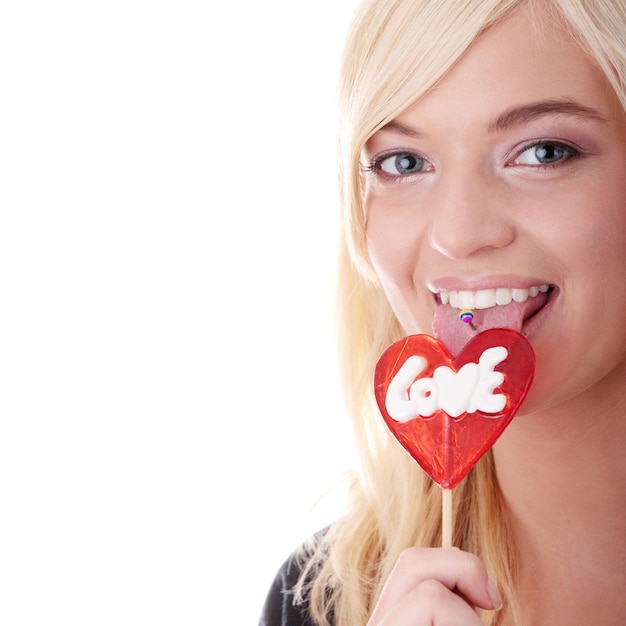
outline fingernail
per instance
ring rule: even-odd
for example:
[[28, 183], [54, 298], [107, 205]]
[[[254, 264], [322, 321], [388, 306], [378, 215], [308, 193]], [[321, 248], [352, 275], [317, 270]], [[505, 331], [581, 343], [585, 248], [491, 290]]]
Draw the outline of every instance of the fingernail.
[[491, 601], [493, 606], [493, 610], [500, 610], [503, 606], [503, 602], [500, 594], [495, 584], [489, 579], [487, 588], [489, 597]]

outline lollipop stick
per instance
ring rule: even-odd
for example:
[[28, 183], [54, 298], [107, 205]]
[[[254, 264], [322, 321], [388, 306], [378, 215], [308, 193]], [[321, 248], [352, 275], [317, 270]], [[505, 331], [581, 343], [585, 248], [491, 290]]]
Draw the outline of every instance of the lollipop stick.
[[452, 547], [452, 531], [453, 525], [452, 502], [452, 489], [442, 489], [442, 547], [447, 548]]
[[[452, 530], [453, 526], [452, 511], [452, 489], [448, 488], [442, 488], [442, 547], [447, 548], [452, 547]], [[452, 432], [453, 425], [450, 417], [444, 413], [444, 445], [442, 453], [443, 462], [447, 472], [451, 475], [453, 467], [453, 458], [452, 451], [453, 449]]]

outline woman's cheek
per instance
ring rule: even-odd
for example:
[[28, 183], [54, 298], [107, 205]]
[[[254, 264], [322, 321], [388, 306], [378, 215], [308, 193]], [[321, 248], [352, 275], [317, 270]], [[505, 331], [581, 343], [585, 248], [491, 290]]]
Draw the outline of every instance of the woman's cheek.
[[379, 276], [399, 282], [411, 277], [414, 271], [419, 252], [419, 234], [417, 226], [408, 211], [403, 207], [388, 206], [382, 199], [378, 198], [368, 204], [366, 227], [367, 244], [370, 257]]

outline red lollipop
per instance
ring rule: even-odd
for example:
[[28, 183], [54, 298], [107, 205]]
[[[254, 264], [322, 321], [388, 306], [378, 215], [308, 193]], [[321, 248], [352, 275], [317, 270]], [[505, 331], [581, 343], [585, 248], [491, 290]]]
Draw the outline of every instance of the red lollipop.
[[515, 415], [530, 388], [535, 368], [534, 353], [528, 341], [518, 332], [508, 329], [491, 329], [477, 334], [454, 359], [442, 343], [429, 335], [412, 335], [392, 344], [381, 356], [375, 370], [375, 396], [383, 418], [393, 435], [412, 457], [445, 492], [454, 488], [494, 443]]

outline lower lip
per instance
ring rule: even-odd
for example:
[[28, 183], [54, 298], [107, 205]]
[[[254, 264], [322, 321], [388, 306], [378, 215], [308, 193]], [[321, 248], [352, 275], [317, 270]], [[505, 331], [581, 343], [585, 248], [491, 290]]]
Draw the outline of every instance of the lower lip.
[[559, 292], [558, 288], [553, 287], [549, 295], [549, 298], [545, 305], [536, 313], [523, 323], [522, 333], [526, 338], [530, 340], [538, 334], [542, 326], [552, 311], [558, 298]]

